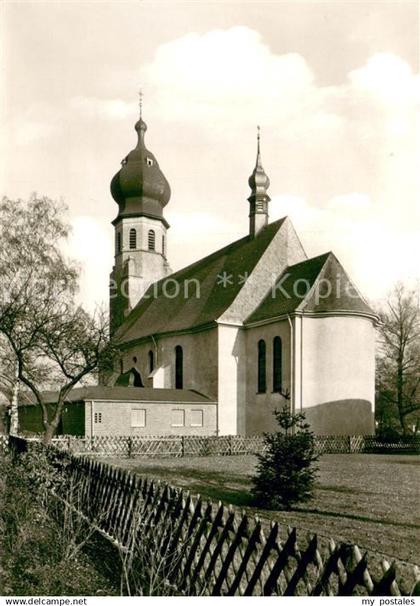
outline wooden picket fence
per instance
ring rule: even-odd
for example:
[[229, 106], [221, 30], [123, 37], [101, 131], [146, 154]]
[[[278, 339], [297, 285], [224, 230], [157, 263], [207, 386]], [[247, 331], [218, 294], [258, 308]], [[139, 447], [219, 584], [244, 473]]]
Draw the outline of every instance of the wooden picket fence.
[[[96, 436], [89, 438], [73, 436], [59, 436], [53, 440], [54, 445], [61, 449], [70, 451], [75, 454], [84, 454], [119, 457], [172, 457], [195, 456], [222, 456], [248, 454], [264, 451], [264, 441], [262, 436], [232, 436]], [[317, 454], [335, 453], [392, 452], [420, 452], [420, 438], [413, 438], [409, 440], [395, 440], [391, 442], [386, 442], [373, 436], [315, 436]]]
[[79, 457], [54, 449], [53, 460], [67, 479], [66, 489], [61, 488], [61, 498], [68, 498], [70, 484], [78, 490], [76, 501], [79, 513], [117, 546], [121, 554], [135, 562], [137, 557], [143, 566], [151, 557], [165, 585], [165, 591], [170, 590], [173, 595], [242, 596], [320, 596], [374, 595], [379, 596], [420, 595], [420, 577], [416, 567], [411, 567], [409, 574], [396, 562], [376, 561], [366, 553], [362, 554], [356, 545], [323, 540], [312, 534], [302, 541], [295, 528], [283, 529], [276, 523], [269, 523], [236, 511], [233, 507], [207, 502], [180, 489], [142, 477], [97, 461], [89, 457]]
[[8, 436], [3, 434], [0, 434], [0, 452], [6, 452], [8, 449], [9, 442], [8, 440]]
[[[296, 528], [286, 528], [236, 510], [231, 506], [206, 502], [188, 492], [103, 463], [87, 456], [76, 456], [54, 447], [49, 450], [51, 461], [64, 481], [55, 487], [53, 494], [72, 508], [119, 550], [119, 559], [131, 562], [131, 569], [135, 571], [137, 566], [143, 570], [146, 565], [154, 566], [153, 576], [161, 579], [162, 586], [155, 589], [155, 595], [165, 594], [192, 596], [294, 596], [346, 596], [350, 595], [397, 596], [420, 595], [420, 576], [417, 567], [400, 562], [389, 562], [374, 554], [361, 553], [357, 545], [329, 540], [313, 535], [302, 538]], [[26, 440], [14, 437], [10, 442], [13, 453], [25, 452], [31, 444]]]

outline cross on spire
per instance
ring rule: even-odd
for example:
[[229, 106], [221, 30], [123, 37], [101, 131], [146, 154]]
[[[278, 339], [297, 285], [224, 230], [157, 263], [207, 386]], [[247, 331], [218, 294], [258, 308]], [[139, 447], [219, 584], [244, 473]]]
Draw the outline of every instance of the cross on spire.
[[139, 115], [140, 119], [142, 119], [142, 115], [143, 99], [143, 93], [141, 88], [139, 91]]

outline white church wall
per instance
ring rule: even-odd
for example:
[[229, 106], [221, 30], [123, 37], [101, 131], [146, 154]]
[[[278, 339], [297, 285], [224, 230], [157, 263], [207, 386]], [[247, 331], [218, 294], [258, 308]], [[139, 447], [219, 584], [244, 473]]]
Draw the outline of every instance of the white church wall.
[[246, 386], [246, 337], [243, 329], [237, 326], [219, 325], [218, 330], [218, 399], [219, 435], [245, 435]]
[[375, 329], [370, 319], [361, 317], [337, 316], [333, 317], [303, 318], [301, 326], [301, 336], [296, 348], [296, 356], [302, 359], [301, 381], [301, 394], [295, 404], [296, 409], [306, 410], [308, 419], [316, 433], [350, 435], [373, 433], [373, 415], [375, 391]]
[[[273, 412], [276, 408], [280, 410], [286, 401], [280, 394], [273, 392], [273, 339], [278, 336], [282, 339], [282, 388], [284, 392], [290, 390], [290, 327], [287, 319], [266, 325], [251, 328], [246, 330], [246, 364], [247, 384], [246, 407], [246, 435], [259, 434], [266, 431], [273, 431], [277, 427]], [[266, 344], [266, 393], [257, 393], [258, 385], [258, 343], [262, 338]]]
[[129, 349], [124, 355], [124, 371], [129, 370], [134, 365], [133, 358], [137, 358], [136, 366], [140, 371], [145, 386], [153, 387], [152, 380], [148, 379], [149, 373], [149, 361], [148, 354], [151, 349], [154, 353], [156, 369], [161, 369], [159, 381], [160, 387], [175, 388], [175, 347], [179, 345], [183, 348], [184, 389], [193, 389], [213, 399], [217, 400], [218, 380], [217, 345], [218, 341], [217, 328], [194, 333], [171, 336], [156, 337], [157, 351], [152, 339], [146, 341]]

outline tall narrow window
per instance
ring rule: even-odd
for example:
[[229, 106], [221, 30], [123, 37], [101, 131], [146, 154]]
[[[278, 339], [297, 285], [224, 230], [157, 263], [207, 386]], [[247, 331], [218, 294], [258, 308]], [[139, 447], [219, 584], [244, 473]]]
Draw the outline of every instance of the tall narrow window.
[[154, 230], [149, 230], [148, 235], [148, 249], [154, 251], [155, 249], [155, 234]]
[[183, 389], [183, 351], [182, 347], [178, 345], [175, 349], [175, 389]]
[[166, 253], [165, 248], [166, 243], [165, 242], [165, 237], [166, 236], [162, 235], [162, 254], [164, 257]]
[[152, 373], [154, 369], [154, 353], [151, 349], [148, 354], [149, 368], [149, 373]]
[[258, 343], [258, 393], [266, 393], [266, 345], [264, 340], [260, 340]]
[[137, 234], [136, 229], [132, 228], [131, 228], [129, 232], [129, 245], [130, 249], [136, 249], [137, 247]]
[[276, 336], [273, 341], [273, 392], [282, 392], [282, 342], [280, 337]]
[[120, 253], [121, 251], [121, 232], [117, 232], [117, 253]]

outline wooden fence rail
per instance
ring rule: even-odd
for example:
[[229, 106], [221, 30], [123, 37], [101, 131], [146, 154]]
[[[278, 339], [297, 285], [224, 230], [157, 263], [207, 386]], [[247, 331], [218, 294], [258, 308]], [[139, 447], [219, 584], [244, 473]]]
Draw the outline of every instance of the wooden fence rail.
[[[357, 595], [394, 596], [420, 595], [420, 579], [416, 566], [402, 576], [400, 565], [362, 554], [356, 545], [326, 541], [313, 534], [302, 540], [295, 528], [283, 529], [276, 523], [269, 523], [237, 511], [231, 506], [207, 502], [180, 489], [145, 478], [85, 456], [77, 456], [55, 449], [50, 449], [52, 462], [60, 469], [60, 475], [66, 479], [60, 490], [60, 497], [66, 501], [71, 493], [80, 513], [119, 547], [123, 558], [157, 567], [165, 584], [165, 592], [170, 588], [173, 594], [183, 595], [232, 596], [306, 595], [315, 596]], [[28, 446], [21, 440], [14, 440], [14, 449], [23, 450]]]
[[[253, 454], [264, 449], [263, 436], [97, 436], [90, 438], [71, 436], [61, 436], [53, 439], [54, 445], [61, 449], [70, 451], [75, 454], [85, 454], [105, 456], [138, 457], [172, 457], [195, 456], [221, 456], [241, 454]], [[318, 454], [335, 453], [415, 452], [420, 453], [420, 438], [389, 441], [380, 440], [374, 436], [316, 436], [316, 446]]]

